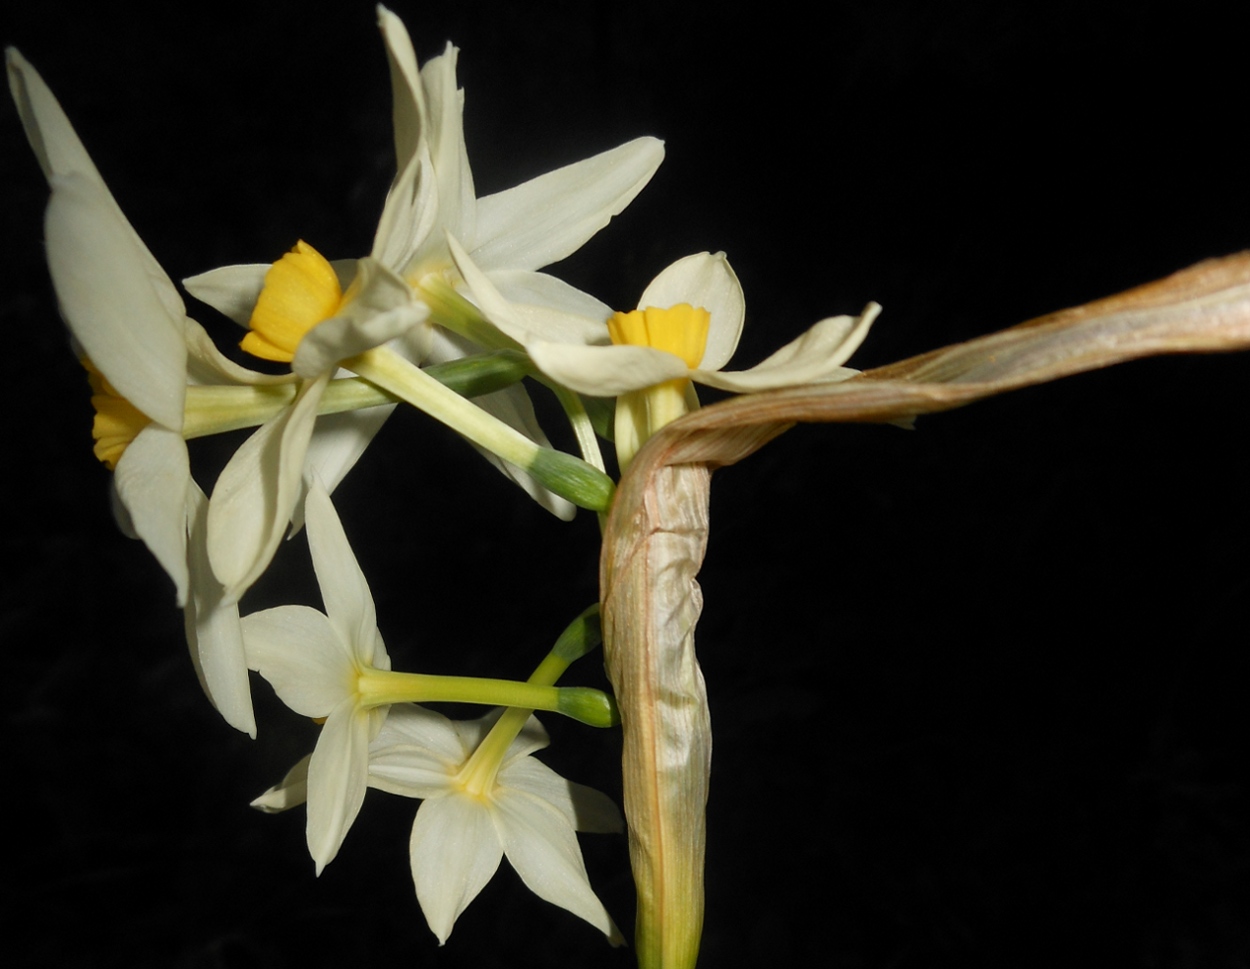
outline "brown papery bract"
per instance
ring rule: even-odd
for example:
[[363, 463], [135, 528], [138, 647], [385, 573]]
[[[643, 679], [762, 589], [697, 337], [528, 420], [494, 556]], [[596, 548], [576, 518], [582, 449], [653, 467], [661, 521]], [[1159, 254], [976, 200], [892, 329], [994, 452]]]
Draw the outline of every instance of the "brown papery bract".
[[639, 965], [651, 969], [689, 969], [697, 959], [703, 912], [703, 868], [711, 741], [706, 691], [694, 650], [694, 631], [703, 603], [697, 577], [707, 546], [710, 471], [739, 461], [799, 422], [900, 422], [921, 414], [953, 409], [989, 396], [1142, 357], [1162, 354], [1235, 351], [1250, 348], [1250, 251], [1201, 263], [1124, 293], [1044, 316], [1002, 331], [875, 369], [843, 383], [797, 387], [734, 398], [693, 412], [659, 431], [638, 453], [621, 480], [605, 533], [600, 567], [605, 659], [621, 711], [624, 740], [624, 795], [638, 905], [636, 940]]

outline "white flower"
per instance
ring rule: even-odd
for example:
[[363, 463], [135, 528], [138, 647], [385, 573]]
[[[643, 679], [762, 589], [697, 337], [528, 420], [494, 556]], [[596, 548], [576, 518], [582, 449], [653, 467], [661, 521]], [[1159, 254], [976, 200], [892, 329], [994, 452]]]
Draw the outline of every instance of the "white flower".
[[[498, 710], [473, 721], [453, 721], [420, 705], [396, 705], [369, 750], [369, 786], [388, 792], [424, 800], [416, 815], [410, 841], [412, 872], [419, 902], [440, 944], [446, 942], [458, 917], [492, 877], [505, 855], [529, 888], [544, 899], [562, 907], [600, 929], [615, 946], [623, 938], [590, 885], [574, 831], [613, 833], [623, 830], [619, 809], [602, 793], [566, 780], [529, 755], [548, 745], [547, 733], [532, 715], [504, 751], [482, 751], [489, 756], [474, 758], [502, 714]], [[252, 802], [266, 812], [282, 811], [303, 802], [308, 788], [308, 758], [299, 762], [280, 783]]]
[[94, 390], [96, 455], [113, 469], [123, 528], [142, 539], [175, 583], [178, 605], [186, 607], [188, 641], [197, 672], [211, 701], [232, 726], [254, 735], [255, 728], [236, 610], [222, 601], [221, 590], [208, 568], [204, 554], [203, 496], [191, 477], [185, 440], [188, 388], [207, 384], [272, 385], [286, 380], [255, 374], [230, 362], [217, 351], [200, 325], [189, 318], [173, 284], [122, 213], [52, 93], [34, 68], [14, 49], [6, 51], [10, 87], [29, 140], [52, 190], [45, 221], [48, 263], [61, 312], [85, 360]]
[[566, 780], [529, 755], [548, 745], [546, 732], [532, 715], [502, 755], [487, 756], [480, 765], [474, 756], [500, 716], [498, 711], [473, 721], [454, 721], [418, 706], [397, 707], [370, 749], [370, 786], [389, 792], [424, 799], [417, 813], [410, 838], [410, 857], [417, 896], [430, 926], [442, 945], [451, 934], [455, 921], [491, 878], [505, 854], [530, 891], [595, 925], [614, 945], [623, 941], [620, 932], [591, 888], [574, 830], [611, 833], [622, 829], [619, 811], [603, 794]]
[[[662, 271], [646, 288], [635, 312], [610, 314], [602, 320], [598, 346], [551, 342], [535, 334], [524, 342], [536, 364], [549, 376], [579, 392], [599, 396], [615, 396], [681, 378], [740, 394], [797, 385], [845, 380], [859, 372], [842, 366], [862, 341], [881, 308], [871, 303], [860, 317], [836, 316], [822, 321], [754, 367], [743, 371], [722, 371], [737, 347], [746, 313], [742, 287], [723, 253], [698, 253], [679, 260]], [[690, 310], [669, 318], [666, 311], [683, 306]]]
[[298, 714], [325, 721], [307, 769], [308, 818], [307, 841], [318, 874], [335, 856], [362, 803], [366, 786], [369, 741], [379, 732], [388, 708], [365, 706], [358, 685], [362, 674], [372, 670], [390, 670], [390, 662], [377, 626], [374, 602], [330, 499], [321, 484], [314, 480], [306, 499], [308, 541], [326, 613], [305, 606], [283, 606], [248, 615], [241, 621], [248, 664], [269, 681], [283, 702]]
[[[586, 298], [574, 288], [536, 270], [575, 251], [633, 199], [658, 167], [664, 152], [658, 140], [644, 137], [489, 197], [476, 198], [464, 143], [462, 119], [463, 94], [455, 84], [455, 47], [418, 70], [410, 40], [399, 18], [379, 7], [379, 19], [391, 66], [397, 173], [387, 197], [370, 256], [351, 264], [322, 262], [309, 276], [328, 295], [332, 286], [350, 283], [344, 296], [325, 295], [321, 313], [303, 315], [304, 329], [284, 357], [310, 383], [301, 396], [316, 398], [319, 383], [340, 361], [386, 343], [415, 362], [435, 363], [463, 355], [471, 345], [463, 338], [423, 325], [429, 301], [444, 300], [458, 281], [449, 249], [449, 236], [467, 248], [501, 291], [554, 312], [587, 307]], [[270, 426], [256, 446], [240, 453], [222, 475], [209, 512], [213, 568], [228, 588], [245, 587], [268, 563], [298, 502], [305, 447], [315, 415], [315, 402], [304, 399]], [[271, 266], [230, 266], [184, 281], [191, 292], [241, 323], [255, 325], [254, 312]], [[520, 386], [477, 398], [473, 402], [539, 444], [548, 445]], [[572, 517], [572, 505], [547, 491], [522, 469], [488, 454], [493, 462], [560, 517]], [[363, 435], [353, 443], [357, 455], [369, 438]]]
[[698, 405], [690, 381], [742, 394], [790, 386], [846, 380], [860, 371], [841, 366], [861, 343], [881, 308], [871, 302], [859, 317], [841, 316], [824, 319], [756, 366], [743, 371], [722, 371], [737, 347], [746, 313], [742, 287], [723, 253], [699, 253], [682, 258], [663, 270], [646, 288], [635, 312], [614, 313], [602, 303], [580, 320], [575, 312], [551, 313], [539, 307], [509, 300], [478, 267], [470, 253], [454, 250], [456, 262], [484, 313], [513, 339], [524, 346], [539, 369], [559, 383], [588, 396], [617, 396], [616, 441], [623, 465], [652, 432]]

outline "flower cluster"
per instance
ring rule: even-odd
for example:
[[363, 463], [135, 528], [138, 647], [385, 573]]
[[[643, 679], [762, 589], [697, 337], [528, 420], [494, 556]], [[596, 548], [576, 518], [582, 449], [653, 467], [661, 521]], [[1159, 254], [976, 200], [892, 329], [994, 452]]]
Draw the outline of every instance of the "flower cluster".
[[[599, 441], [613, 441], [621, 471], [657, 430], [699, 406], [695, 383], [736, 394], [849, 379], [846, 363], [880, 309], [823, 320], [754, 368], [727, 372], [746, 318], [743, 290], [724, 253], [685, 255], [657, 274], [632, 311], [618, 312], [542, 269], [579, 249], [640, 193], [664, 158], [662, 142], [644, 136], [492, 195], [477, 197], [467, 154], [454, 46], [420, 67], [400, 19], [379, 7], [379, 22], [391, 72], [396, 169], [368, 255], [330, 260], [302, 238], [270, 264], [227, 265], [183, 281], [187, 291], [247, 329], [237, 345], [248, 355], [289, 369], [278, 375], [237, 365], [188, 314], [178, 290], [128, 222], [53, 95], [33, 67], [12, 49], [6, 55], [12, 95], [51, 192], [46, 221], [48, 263], [59, 304], [93, 392], [95, 453], [112, 472], [123, 527], [143, 541], [173, 581], [195, 667], [208, 697], [230, 725], [256, 736], [248, 670], [257, 672], [293, 712], [322, 724], [314, 751], [254, 805], [269, 812], [307, 803], [307, 846], [318, 873], [337, 856], [370, 788], [421, 800], [409, 845], [417, 897], [440, 944], [506, 856], [532, 891], [592, 923], [616, 944], [621, 934], [592, 890], [574, 831], [621, 831], [620, 813], [603, 795], [564, 780], [530, 756], [548, 741], [532, 710], [548, 710], [600, 727], [619, 723], [612, 698], [599, 690], [555, 685], [568, 665], [598, 644], [593, 609], [577, 619], [525, 683], [394, 671], [378, 627], [373, 599], [330, 497], [395, 407], [404, 402], [458, 433], [545, 508], [565, 520], [579, 507], [606, 514], [615, 491]], [[240, 604], [277, 554], [282, 538], [305, 526], [324, 611], [294, 604], [241, 615]], [[252, 428], [208, 490], [191, 476], [189, 439]], [[536, 419], [525, 380], [554, 395], [568, 419], [578, 454], [555, 449]], [[479, 720], [454, 721], [421, 705], [445, 700], [499, 707]]]

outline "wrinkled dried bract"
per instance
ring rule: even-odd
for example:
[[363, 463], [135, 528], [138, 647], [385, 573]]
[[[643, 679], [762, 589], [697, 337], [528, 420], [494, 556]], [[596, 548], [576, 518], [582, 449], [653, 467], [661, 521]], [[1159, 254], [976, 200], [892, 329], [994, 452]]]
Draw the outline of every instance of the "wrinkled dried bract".
[[640, 451], [622, 479], [604, 537], [601, 572], [605, 658], [621, 711], [624, 738], [624, 797], [639, 904], [636, 943], [640, 966], [679, 969], [695, 965], [702, 922], [702, 874], [711, 738], [704, 685], [694, 651], [693, 630], [703, 603], [696, 577], [707, 545], [709, 470], [737, 462], [799, 422], [887, 422], [962, 406], [984, 397], [1145, 356], [1169, 353], [1234, 351], [1250, 348], [1250, 252], [1204, 262], [1129, 292], [1036, 319], [1013, 328], [887, 366], [842, 383], [793, 388], [740, 397], [696, 411], [663, 429]]

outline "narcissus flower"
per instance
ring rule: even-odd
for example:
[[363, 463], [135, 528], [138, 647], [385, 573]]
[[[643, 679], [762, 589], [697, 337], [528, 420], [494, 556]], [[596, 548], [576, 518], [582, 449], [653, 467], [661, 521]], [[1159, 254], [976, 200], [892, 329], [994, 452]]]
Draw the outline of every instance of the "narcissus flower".
[[662, 271], [646, 288], [635, 312], [615, 313], [600, 303], [597, 317], [583, 318], [581, 328], [570, 324], [570, 313], [558, 317], [507, 299], [475, 265], [470, 253], [456, 252], [457, 263], [488, 318], [526, 349], [537, 366], [552, 379], [582, 394], [617, 397], [616, 443], [623, 465], [652, 433], [698, 405], [691, 382], [742, 394], [798, 385], [846, 380], [860, 371], [841, 366], [862, 342], [881, 307], [871, 302], [859, 317], [839, 316], [825, 319], [754, 367], [741, 371], [722, 371], [737, 348], [746, 312], [743, 290], [724, 253], [699, 253], [682, 258]]
[[[370, 255], [353, 263], [328, 263], [305, 242], [273, 266], [229, 266], [185, 281], [189, 291], [253, 330], [243, 347], [272, 359], [290, 360], [294, 371], [310, 383], [300, 397], [316, 397], [318, 381], [350, 358], [381, 345], [413, 363], [432, 364], [459, 357], [474, 348], [497, 349], [508, 344], [455, 289], [460, 283], [449, 249], [449, 238], [458, 239], [502, 291], [555, 311], [586, 306], [585, 297], [570, 286], [535, 270], [574, 252], [635, 197], [659, 165], [664, 152], [658, 140], [644, 137], [492, 196], [476, 198], [464, 143], [462, 116], [463, 92], [456, 87], [454, 47], [419, 70], [409, 37], [398, 17], [379, 7], [379, 18], [391, 65], [397, 173], [387, 197]], [[224, 472], [209, 515], [213, 567], [228, 588], [243, 586], [266, 566], [301, 495], [299, 458], [315, 407], [302, 399]], [[475, 442], [494, 463], [561, 518], [571, 517], [574, 507], [536, 480], [529, 449], [492, 431], [477, 433], [435, 405], [407, 397]], [[474, 399], [474, 404], [542, 448], [549, 448], [522, 387], [517, 386]], [[282, 287], [279, 317], [300, 319], [299, 326], [275, 325], [262, 291]], [[355, 371], [370, 379], [383, 379], [377, 371]], [[307, 287], [307, 299], [299, 298], [298, 285]]]
[[220, 356], [198, 323], [190, 319], [172, 283], [122, 213], [54, 96], [32, 66], [14, 49], [6, 52], [9, 85], [29, 140], [52, 190], [45, 221], [48, 262], [60, 309], [87, 367], [94, 392], [96, 455], [115, 472], [113, 481], [127, 529], [142, 539], [173, 580], [179, 605], [187, 609], [187, 634], [192, 657], [209, 698], [231, 725], [254, 735], [255, 729], [236, 611], [221, 602], [220, 589], [203, 561], [202, 494], [191, 478], [185, 437], [240, 424], [221, 418], [201, 397], [196, 404], [188, 399], [211, 385], [271, 385], [290, 381], [251, 373]]
[[363, 802], [369, 758], [367, 745], [378, 733], [392, 704], [440, 700], [554, 710], [603, 727], [619, 722], [609, 701], [599, 690], [479, 678], [394, 672], [377, 626], [374, 601], [329, 496], [315, 477], [310, 483], [306, 509], [308, 543], [326, 612], [303, 606], [281, 606], [249, 615], [242, 619], [242, 635], [248, 665], [268, 680], [284, 703], [295, 712], [322, 722], [322, 731], [300, 782], [306, 785], [308, 805], [307, 839], [318, 873], [335, 857]]
[[307, 498], [307, 535], [326, 613], [305, 606], [282, 606], [245, 616], [242, 625], [248, 665], [268, 680], [282, 700], [297, 714], [325, 721], [307, 770], [308, 811], [307, 842], [318, 873], [334, 858], [363, 801], [367, 778], [368, 746], [386, 718], [388, 706], [370, 707], [364, 703], [359, 684], [361, 675], [373, 670], [389, 671], [391, 665], [377, 626], [373, 598], [325, 489], [315, 482]]
[[623, 829], [619, 811], [604, 794], [568, 781], [529, 755], [548, 745], [547, 733], [532, 715], [502, 752], [485, 743], [500, 714], [496, 712], [474, 721], [453, 721], [418, 706], [397, 707], [370, 749], [369, 785], [395, 794], [424, 799], [416, 815], [410, 841], [410, 855], [417, 896], [433, 933], [445, 944], [458, 917], [492, 877], [505, 855], [528, 888], [544, 899], [570, 911], [601, 930], [615, 946], [624, 940], [590, 884], [574, 831], [613, 833]]
[[[500, 719], [499, 710], [472, 721], [455, 721], [416, 704], [395, 705], [369, 749], [368, 785], [393, 794], [424, 799], [416, 815], [410, 840], [410, 856], [416, 894], [432, 930], [442, 945], [449, 937], [457, 919], [490, 880], [505, 855], [529, 888], [546, 900], [564, 908], [600, 929], [615, 946], [623, 938], [591, 887], [574, 831], [616, 833], [624, 827], [618, 808], [602, 793], [565, 779], [529, 755], [548, 745], [548, 736], [536, 718], [529, 716], [520, 732], [502, 736], [503, 746], [488, 740]], [[280, 783], [253, 801], [253, 806], [269, 813], [297, 806], [310, 794], [308, 758], [297, 764]]]

